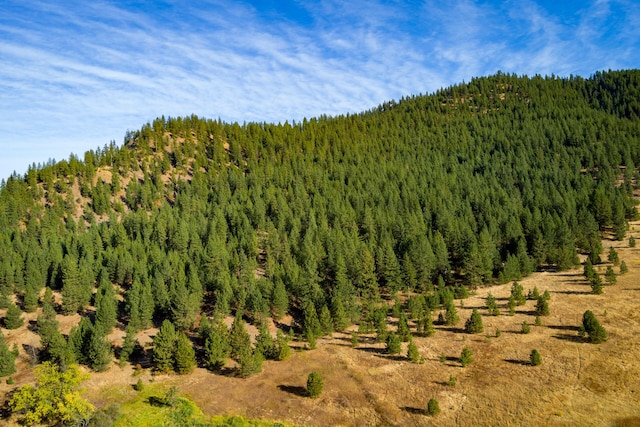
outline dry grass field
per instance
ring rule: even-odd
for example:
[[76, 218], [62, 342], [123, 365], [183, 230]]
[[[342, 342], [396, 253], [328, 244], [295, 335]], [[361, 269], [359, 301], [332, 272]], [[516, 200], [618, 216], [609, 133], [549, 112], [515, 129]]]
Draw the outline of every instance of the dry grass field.
[[[413, 365], [403, 356], [386, 356], [383, 344], [375, 344], [373, 335], [361, 337], [359, 347], [351, 348], [350, 334], [335, 333], [332, 338], [319, 340], [317, 350], [295, 350], [286, 362], [265, 362], [261, 373], [247, 379], [211, 373], [200, 368], [188, 376], [167, 375], [152, 376], [147, 369], [134, 378], [132, 368], [114, 366], [107, 372], [92, 375], [86, 386], [86, 396], [98, 407], [125, 402], [136, 394], [131, 387], [140, 377], [144, 381], [174, 385], [209, 415], [225, 414], [286, 421], [302, 425], [329, 426], [366, 426], [381, 425], [404, 426], [633, 426], [640, 425], [640, 247], [631, 249], [626, 241], [603, 241], [605, 253], [613, 245], [629, 268], [629, 273], [618, 277], [618, 285], [605, 287], [604, 295], [593, 295], [580, 269], [562, 272], [538, 272], [520, 281], [526, 292], [536, 286], [542, 294], [547, 289], [551, 295], [549, 316], [542, 317], [542, 326], [534, 326], [534, 301], [528, 301], [511, 317], [506, 306], [511, 284], [478, 289], [469, 299], [455, 301], [461, 321], [455, 327], [437, 326], [435, 336], [414, 339], [426, 363]], [[609, 334], [608, 342], [597, 345], [588, 343], [577, 335], [582, 316], [586, 309], [592, 310]], [[317, 400], [303, 396], [307, 374], [316, 370], [324, 376], [324, 392]], [[37, 345], [38, 337], [24, 327], [14, 331], [3, 330], [9, 343]], [[483, 315], [484, 333], [472, 335], [465, 334], [462, 327], [474, 307]], [[489, 316], [485, 307], [485, 297], [490, 292], [498, 299], [501, 316]], [[458, 361], [463, 346], [470, 346], [475, 361], [464, 369]], [[437, 398], [442, 412], [434, 418], [424, 413], [429, 398]], [[529, 354], [534, 347], [542, 354], [542, 366], [529, 365]], [[17, 386], [33, 379], [28, 371], [15, 376]], [[640, 240], [640, 223], [631, 223], [630, 234]], [[520, 333], [523, 320], [532, 325], [530, 334]], [[69, 328], [75, 317], [62, 318], [62, 329]], [[6, 393], [12, 388], [3, 382], [0, 386], [0, 393]], [[26, 365], [27, 355], [21, 352], [20, 363]], [[458, 381], [454, 386], [448, 384], [451, 375]], [[603, 275], [606, 264], [596, 267]], [[495, 337], [496, 328], [502, 332]]]

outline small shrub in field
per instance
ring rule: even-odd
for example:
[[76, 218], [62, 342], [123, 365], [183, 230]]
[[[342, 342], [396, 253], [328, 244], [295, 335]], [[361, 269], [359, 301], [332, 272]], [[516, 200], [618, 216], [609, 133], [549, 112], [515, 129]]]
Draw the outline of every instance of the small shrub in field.
[[455, 376], [451, 375], [450, 376], [448, 381], [448, 385], [452, 387], [456, 385], [457, 381], [457, 378]]
[[527, 334], [530, 333], [530, 328], [529, 324], [525, 321], [523, 321], [521, 331], [523, 334]]
[[323, 380], [320, 374], [316, 372], [311, 372], [307, 379], [307, 386], [306, 388], [308, 396], [312, 398], [318, 397], [322, 393], [323, 389]]
[[632, 236], [630, 236], [629, 239], [629, 247], [633, 248], [634, 247], [636, 246], [636, 242], [634, 237]]
[[542, 363], [542, 359], [540, 353], [535, 349], [533, 349], [530, 354], [530, 359], [531, 365], [536, 366], [540, 365]]
[[626, 261], [621, 261], [620, 268], [620, 275], [628, 273], [628, 268], [625, 262]]
[[583, 323], [580, 329], [580, 334], [582, 337], [585, 333], [588, 335], [590, 342], [598, 344], [604, 342], [607, 338], [607, 334], [604, 328], [600, 324], [591, 310], [587, 310], [583, 315]]
[[474, 308], [472, 312], [471, 317], [466, 321], [465, 326], [465, 331], [471, 334], [483, 332], [483, 323], [482, 318], [477, 309]]
[[439, 415], [440, 411], [439, 404], [437, 400], [435, 398], [431, 398], [428, 403], [427, 406], [427, 414], [431, 416]]
[[469, 364], [473, 362], [473, 354], [470, 348], [466, 346], [462, 349], [462, 350], [460, 358], [460, 361], [463, 367], [465, 367]]

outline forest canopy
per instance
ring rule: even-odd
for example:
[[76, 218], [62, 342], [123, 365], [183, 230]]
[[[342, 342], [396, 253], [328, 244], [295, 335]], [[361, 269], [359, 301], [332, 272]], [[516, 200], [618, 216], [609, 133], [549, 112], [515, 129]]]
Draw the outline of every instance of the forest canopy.
[[[499, 73], [425, 95], [405, 97], [359, 114], [307, 119], [298, 124], [229, 123], [197, 117], [159, 118], [126, 135], [121, 147], [114, 143], [65, 160], [31, 167], [24, 176], [16, 174], [1, 182], [0, 197], [0, 303], [7, 308], [14, 294], [23, 311], [50, 310], [51, 301], [41, 297], [45, 287], [62, 294], [62, 313], [82, 313], [90, 305], [96, 306], [96, 323], [75, 331], [77, 357], [88, 357], [82, 346], [104, 352], [104, 335], [117, 325], [140, 330], [170, 320], [179, 332], [193, 328], [200, 312], [213, 317], [239, 313], [257, 324], [267, 316], [295, 315], [303, 329], [320, 334], [322, 313], [336, 324], [358, 322], [382, 296], [409, 290], [430, 295], [458, 292], [458, 288], [519, 279], [544, 266], [563, 270], [578, 264], [578, 253], [588, 254], [596, 261], [602, 252], [600, 234], [605, 231], [622, 240], [627, 220], [635, 215], [632, 193], [639, 179], [636, 165], [640, 163], [640, 70], [598, 72], [590, 78], [527, 77]], [[55, 350], [60, 338], [53, 331], [41, 348], [44, 359], [74, 361], [73, 352]], [[43, 314], [41, 331], [56, 330]]]

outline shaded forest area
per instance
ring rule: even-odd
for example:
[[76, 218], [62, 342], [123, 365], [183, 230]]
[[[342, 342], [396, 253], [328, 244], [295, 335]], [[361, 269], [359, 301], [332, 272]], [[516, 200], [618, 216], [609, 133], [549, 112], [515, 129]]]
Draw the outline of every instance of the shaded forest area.
[[[34, 327], [42, 341], [36, 359], [63, 364], [81, 362], [97, 370], [107, 369], [114, 351], [105, 337], [114, 328], [126, 329], [128, 340], [116, 353], [125, 364], [133, 352], [135, 331], [162, 325], [164, 348], [183, 348], [178, 356], [153, 354], [157, 369], [187, 372], [195, 356], [185, 333], [200, 325], [200, 337], [206, 365], [214, 369], [228, 357], [236, 358], [249, 374], [255, 370], [257, 348], [246, 353], [219, 324], [228, 314], [261, 325], [266, 317], [294, 316], [295, 331], [311, 342], [331, 329], [342, 330], [354, 323], [375, 326], [381, 317], [379, 303], [401, 291], [423, 294], [425, 324], [434, 311], [478, 285], [517, 280], [540, 268], [567, 269], [578, 264], [578, 253], [588, 254], [595, 264], [602, 253], [601, 232], [623, 239], [628, 221], [636, 215], [632, 193], [640, 178], [640, 70], [599, 72], [590, 78], [521, 77], [499, 73], [425, 95], [403, 98], [360, 114], [311, 119], [292, 124], [231, 124], [196, 117], [160, 118], [125, 136], [124, 145], [112, 144], [59, 162], [32, 166], [24, 176], [14, 175], [0, 184], [0, 306], [19, 318], [20, 312], [42, 311]], [[66, 337], [59, 332], [54, 314], [84, 314], [83, 321]], [[285, 338], [279, 336], [272, 357], [281, 359]]]

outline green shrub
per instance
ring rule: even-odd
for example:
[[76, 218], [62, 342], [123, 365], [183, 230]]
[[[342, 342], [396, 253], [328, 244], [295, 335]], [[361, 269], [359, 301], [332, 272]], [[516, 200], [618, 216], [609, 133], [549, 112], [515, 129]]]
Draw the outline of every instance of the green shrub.
[[540, 365], [542, 363], [542, 359], [540, 353], [535, 349], [533, 349], [530, 354], [530, 359], [531, 365], [536, 366]]
[[311, 372], [308, 376], [306, 390], [309, 397], [313, 398], [317, 397], [322, 393], [323, 389], [323, 381], [322, 377], [319, 373], [315, 372]]
[[435, 398], [431, 398], [428, 402], [427, 407], [427, 414], [431, 416], [439, 415], [440, 411], [439, 404], [437, 400]]

